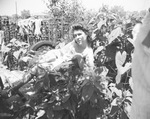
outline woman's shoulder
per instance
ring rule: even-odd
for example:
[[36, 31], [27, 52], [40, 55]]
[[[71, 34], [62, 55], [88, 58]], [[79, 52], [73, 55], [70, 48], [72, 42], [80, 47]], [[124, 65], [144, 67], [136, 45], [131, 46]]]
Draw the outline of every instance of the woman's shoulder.
[[83, 56], [93, 56], [93, 49], [91, 47], [87, 47], [83, 52], [83, 54], [82, 52]]
[[63, 49], [67, 49], [74, 46], [74, 41], [72, 41], [68, 43], [63, 47]]
[[87, 47], [86, 50], [88, 52], [93, 52], [93, 49], [91, 47]]
[[71, 52], [74, 48], [73, 49], [74, 45], [74, 41], [72, 41], [66, 44], [66, 45], [61, 48], [62, 53], [63, 52], [67, 52], [71, 50]]

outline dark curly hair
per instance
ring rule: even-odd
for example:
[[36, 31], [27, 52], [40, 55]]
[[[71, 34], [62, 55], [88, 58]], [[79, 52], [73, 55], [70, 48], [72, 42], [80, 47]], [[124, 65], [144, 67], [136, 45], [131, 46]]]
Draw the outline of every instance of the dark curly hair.
[[77, 23], [77, 24], [72, 25], [71, 29], [71, 33], [73, 37], [73, 32], [77, 30], [82, 30], [87, 36], [87, 41], [89, 46], [91, 47], [92, 41], [91, 35], [89, 30], [82, 24], [81, 23]]

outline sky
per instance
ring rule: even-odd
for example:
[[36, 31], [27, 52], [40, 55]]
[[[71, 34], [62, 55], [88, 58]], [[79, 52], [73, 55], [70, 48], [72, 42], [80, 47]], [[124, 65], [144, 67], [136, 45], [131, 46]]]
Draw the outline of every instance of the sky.
[[96, 8], [94, 9], [98, 9], [100, 5], [101, 6], [102, 4], [106, 4], [110, 6], [118, 5], [124, 7], [125, 10], [128, 11], [136, 11], [145, 10], [149, 8], [150, 6], [150, 0], [82, 0], [82, 2], [84, 5], [85, 6], [89, 9]]
[[[21, 14], [21, 11], [26, 10], [30, 10], [30, 13], [40, 13], [46, 10], [47, 10], [47, 8], [43, 1], [44, 0], [0, 0], [0, 15], [9, 15], [16, 14], [16, 11], [17, 11], [17, 14]], [[16, 10], [16, 6], [17, 6], [17, 10]]]
[[[19, 14], [20, 14], [22, 10], [30, 10], [30, 13], [33, 14], [41, 13], [47, 10], [48, 10], [44, 2], [43, 1], [45, 0], [0, 0], [0, 15], [11, 15], [16, 14], [16, 10], [18, 15]], [[138, 11], [148, 9], [150, 6], [150, 0], [79, 0], [85, 8], [90, 10], [92, 9], [97, 11], [102, 5], [102, 4], [106, 4], [110, 6], [118, 5], [124, 7], [125, 10], [130, 11]], [[16, 9], [17, 7], [17, 11]]]

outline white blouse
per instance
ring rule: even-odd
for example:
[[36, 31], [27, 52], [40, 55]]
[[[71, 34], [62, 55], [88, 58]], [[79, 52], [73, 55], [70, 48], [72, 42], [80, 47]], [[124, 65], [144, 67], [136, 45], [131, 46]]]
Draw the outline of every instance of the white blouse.
[[94, 67], [94, 59], [93, 52], [92, 48], [91, 48], [87, 46], [83, 51], [79, 51], [78, 47], [76, 45], [75, 41], [73, 41], [69, 43], [62, 48], [60, 49], [56, 49], [48, 51], [46, 54], [42, 55], [42, 57], [40, 59], [40, 63], [47, 63], [45, 64], [49, 63], [51, 64], [53, 68], [57, 66], [66, 61], [68, 61], [75, 57], [77, 55], [79, 55], [85, 58], [85, 66]]

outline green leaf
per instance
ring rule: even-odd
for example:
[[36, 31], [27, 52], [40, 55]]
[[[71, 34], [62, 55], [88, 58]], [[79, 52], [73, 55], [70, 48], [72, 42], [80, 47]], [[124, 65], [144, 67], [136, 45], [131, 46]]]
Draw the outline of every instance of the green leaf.
[[48, 108], [47, 111], [47, 115], [48, 119], [53, 119], [54, 115], [54, 114], [51, 108]]
[[43, 110], [39, 110], [37, 114], [37, 117], [35, 118], [39, 119], [38, 118], [43, 116], [45, 113], [45, 111]]
[[89, 119], [96, 119], [96, 117], [100, 114], [100, 110], [96, 108], [91, 108], [89, 111]]
[[122, 111], [120, 119], [129, 119], [127, 115], [124, 111]]
[[112, 106], [117, 106], [118, 105], [117, 102], [117, 98], [115, 98], [111, 103]]
[[113, 106], [111, 110], [110, 115], [114, 115], [118, 112], [119, 108], [118, 106]]
[[115, 79], [117, 84], [119, 84], [121, 80], [121, 75], [119, 71], [118, 71], [116, 76]]
[[132, 103], [132, 98], [131, 97], [127, 97], [124, 101], [130, 104]]
[[104, 88], [105, 87], [101, 84], [100, 80], [100, 77], [99, 76], [95, 78], [94, 82], [93, 82], [96, 88], [100, 90], [98, 91], [102, 91]]
[[84, 87], [89, 81], [88, 80], [84, 80], [81, 86], [82, 87]]
[[94, 104], [96, 104], [98, 101], [98, 96], [96, 92], [94, 92], [90, 99], [90, 101]]
[[52, 106], [53, 110], [60, 110], [64, 109], [61, 105], [61, 104], [62, 103], [58, 102], [56, 103]]
[[74, 104], [72, 100], [68, 100], [67, 102], [63, 103], [62, 102], [62, 107], [65, 109], [69, 110], [74, 117], [76, 111], [75, 110], [75, 102]]
[[95, 73], [100, 75], [103, 71], [103, 67], [100, 67], [95, 69]]
[[122, 90], [120, 90], [115, 87], [110, 87], [110, 91], [111, 89], [112, 93], [115, 93], [118, 97], [122, 98]]
[[37, 81], [34, 87], [36, 91], [38, 91], [43, 88], [43, 81]]
[[61, 99], [64, 104], [70, 97], [70, 94], [68, 93], [64, 95]]
[[89, 100], [93, 94], [94, 90], [94, 86], [90, 84], [88, 84], [84, 86], [82, 90], [82, 100], [85, 102]]
[[100, 94], [101, 93], [97, 93], [98, 99], [97, 105], [96, 103], [97, 109], [98, 107], [101, 112], [104, 108], [105, 109], [108, 108], [109, 104], [109, 101], [104, 98], [106, 97], [103, 97], [102, 93]]
[[53, 111], [54, 113], [54, 119], [62, 119], [63, 116], [65, 112], [63, 111], [65, 110], [60, 110], [58, 111]]
[[120, 50], [119, 52], [117, 52], [115, 57], [115, 61], [117, 68], [123, 67], [122, 66], [124, 63], [126, 59], [127, 55], [127, 54], [124, 50], [121, 54]]
[[52, 95], [49, 100], [48, 103], [53, 103], [56, 99], [57, 98], [53, 95]]

